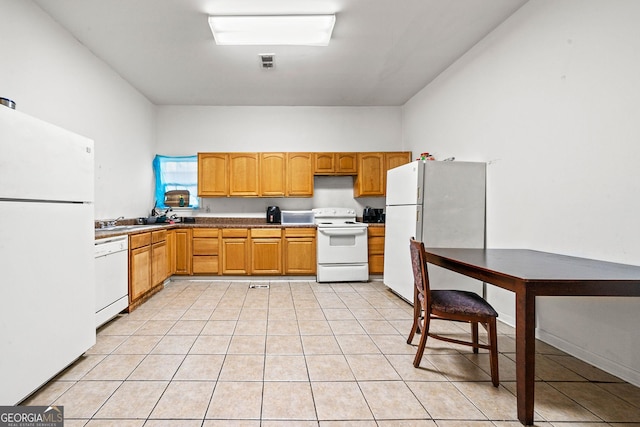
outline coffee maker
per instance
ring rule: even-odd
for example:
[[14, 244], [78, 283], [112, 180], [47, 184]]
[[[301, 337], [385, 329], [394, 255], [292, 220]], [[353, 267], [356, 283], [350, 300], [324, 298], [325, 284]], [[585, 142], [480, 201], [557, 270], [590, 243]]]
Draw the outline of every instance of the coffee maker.
[[373, 208], [368, 206], [364, 208], [363, 215], [363, 222], [368, 223], [384, 223], [384, 216], [383, 209], [377, 208]]
[[266, 222], [270, 224], [280, 224], [281, 222], [281, 212], [279, 207], [277, 206], [268, 206], [266, 212]]

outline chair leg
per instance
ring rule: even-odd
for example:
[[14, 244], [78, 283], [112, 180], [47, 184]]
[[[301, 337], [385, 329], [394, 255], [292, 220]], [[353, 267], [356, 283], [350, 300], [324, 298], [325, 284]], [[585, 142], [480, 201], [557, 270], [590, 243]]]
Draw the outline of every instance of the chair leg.
[[487, 324], [487, 330], [489, 337], [490, 353], [490, 357], [491, 373], [492, 383], [494, 387], [498, 387], [499, 385], [498, 353], [497, 330], [496, 318], [491, 318]]
[[473, 353], [478, 353], [478, 344], [479, 340], [478, 333], [478, 322], [471, 322], [471, 331], [473, 347]]
[[409, 335], [407, 340], [407, 344], [411, 344], [417, 330], [419, 334], [419, 323], [421, 310], [419, 302], [415, 301], [414, 304], [414, 316], [412, 328]]
[[430, 316], [425, 312], [421, 329], [421, 337], [418, 346], [416, 354], [414, 360], [414, 367], [418, 368], [422, 359], [427, 339], [429, 335], [428, 330], [429, 332]]

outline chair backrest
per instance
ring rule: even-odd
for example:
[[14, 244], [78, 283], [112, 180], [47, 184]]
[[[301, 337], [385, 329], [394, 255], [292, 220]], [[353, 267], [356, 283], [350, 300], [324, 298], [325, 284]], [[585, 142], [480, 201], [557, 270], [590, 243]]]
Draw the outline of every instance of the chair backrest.
[[420, 300], [426, 302], [430, 301], [430, 290], [429, 281], [424, 252], [424, 244], [412, 238], [410, 240], [410, 249], [412, 266], [414, 278], [414, 285], [418, 295], [421, 296]]

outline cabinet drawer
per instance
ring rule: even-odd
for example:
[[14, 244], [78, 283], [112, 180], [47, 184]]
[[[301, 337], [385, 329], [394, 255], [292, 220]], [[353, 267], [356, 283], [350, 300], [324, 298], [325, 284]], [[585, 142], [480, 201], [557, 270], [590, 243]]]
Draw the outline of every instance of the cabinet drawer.
[[224, 228], [226, 229], [222, 229], [222, 237], [227, 238], [233, 238], [235, 237], [240, 238], [244, 237], [244, 238], [248, 237], [248, 235], [249, 229], [245, 228]]
[[219, 235], [219, 229], [215, 229], [205, 228], [200, 229], [194, 228], [192, 231], [192, 235], [195, 239], [196, 237], [201, 238], [217, 238]]
[[368, 236], [371, 237], [384, 237], [385, 235], [385, 228], [383, 227], [375, 227], [369, 226], [368, 229]]
[[315, 237], [316, 235], [316, 229], [314, 228], [285, 228], [284, 233], [285, 237]]
[[134, 249], [150, 245], [151, 243], [151, 232], [136, 234], [130, 236], [129, 249]]
[[251, 238], [280, 238], [282, 233], [281, 228], [256, 228], [251, 230]]
[[153, 231], [151, 234], [152, 238], [152, 243], [156, 243], [161, 242], [166, 240], [167, 232], [166, 230], [161, 230], [157, 231]]
[[380, 254], [381, 255], [370, 255], [368, 259], [369, 265], [369, 273], [372, 274], [383, 274], [384, 270], [384, 255]]
[[212, 274], [218, 274], [219, 270], [219, 260], [218, 256], [194, 256], [192, 260], [192, 272], [195, 274], [201, 274], [205, 273]]
[[193, 238], [192, 243], [192, 253], [194, 256], [205, 255], [218, 255], [219, 251], [219, 240], [216, 238]]
[[370, 237], [368, 240], [368, 245], [369, 253], [374, 254], [380, 254], [384, 253], [384, 247], [385, 241], [384, 237]]

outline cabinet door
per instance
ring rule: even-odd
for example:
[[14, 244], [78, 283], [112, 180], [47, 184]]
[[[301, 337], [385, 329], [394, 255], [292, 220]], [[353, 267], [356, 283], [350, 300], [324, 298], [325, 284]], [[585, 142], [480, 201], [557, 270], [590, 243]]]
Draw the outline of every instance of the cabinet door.
[[257, 238], [251, 240], [251, 274], [281, 275], [283, 271], [282, 266], [282, 242], [281, 238]]
[[294, 197], [309, 197], [313, 196], [313, 172], [312, 157], [311, 153], [287, 153], [287, 196]]
[[261, 153], [260, 158], [260, 196], [265, 197], [283, 197], [286, 192], [286, 157], [285, 153]]
[[235, 274], [244, 275], [249, 274], [250, 262], [250, 253], [248, 229], [239, 228], [235, 229], [222, 229], [222, 274]]
[[375, 153], [358, 153], [357, 157], [358, 161], [358, 172], [354, 186], [354, 197], [371, 196], [384, 196], [385, 192], [384, 183], [384, 174], [386, 171], [383, 153]]
[[227, 196], [229, 191], [228, 178], [228, 155], [225, 153], [198, 153], [198, 195], [202, 197], [214, 197]]
[[130, 304], [141, 296], [151, 288], [151, 246], [143, 246], [130, 251], [129, 272], [130, 276], [129, 281], [129, 300]]
[[411, 152], [388, 152], [384, 153], [385, 157], [385, 169], [383, 175], [384, 183], [383, 181], [384, 195], [386, 195], [386, 181], [387, 171], [394, 168], [411, 162]]
[[167, 277], [169, 277], [174, 274], [175, 274], [176, 270], [176, 230], [169, 230], [167, 233]]
[[285, 231], [284, 249], [285, 265], [285, 274], [307, 274], [311, 275], [316, 274], [316, 230], [312, 228], [287, 228]]
[[258, 196], [259, 190], [258, 182], [259, 162], [259, 158], [257, 153], [231, 153], [229, 156], [229, 196]]
[[335, 172], [339, 174], [351, 175], [355, 175], [357, 172], [357, 157], [356, 153], [335, 153]]
[[384, 255], [385, 227], [373, 227], [371, 225], [368, 229], [368, 252], [369, 274], [383, 274], [384, 268]]
[[152, 245], [151, 252], [152, 265], [151, 266], [151, 287], [153, 287], [163, 283], [167, 276], [167, 245], [166, 240]]
[[322, 152], [313, 154], [314, 174], [320, 175], [325, 174], [333, 174], [335, 171], [335, 156], [333, 152]]
[[385, 164], [386, 170], [392, 169], [394, 168], [411, 162], [411, 152], [389, 152], [385, 154]]
[[176, 232], [175, 248], [176, 246], [176, 258], [175, 256], [176, 267], [175, 274], [183, 275], [187, 275], [191, 274], [191, 230], [187, 229], [177, 229]]

